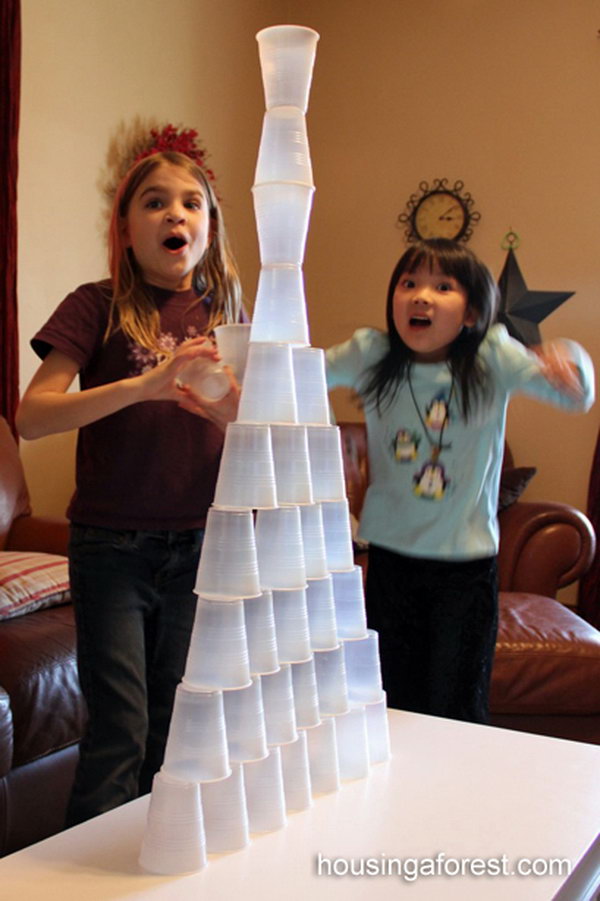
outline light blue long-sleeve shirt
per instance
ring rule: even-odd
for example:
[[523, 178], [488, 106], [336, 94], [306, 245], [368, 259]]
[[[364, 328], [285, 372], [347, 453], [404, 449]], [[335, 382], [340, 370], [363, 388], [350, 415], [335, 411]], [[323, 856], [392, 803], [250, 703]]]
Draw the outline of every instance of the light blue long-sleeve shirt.
[[[586, 352], [574, 342], [564, 341], [578, 369], [583, 392], [580, 400], [558, 390], [543, 377], [537, 356], [509, 336], [503, 325], [492, 326], [479, 349], [480, 359], [491, 375], [493, 395], [489, 404], [481, 403], [467, 424], [461, 416], [457, 385], [452, 391], [452, 379], [447, 363], [413, 363], [410, 369], [410, 385], [404, 380], [389, 406], [383, 405], [381, 414], [369, 403], [365, 411], [368, 439], [370, 478], [359, 529], [359, 538], [402, 554], [433, 559], [464, 560], [484, 558], [498, 553], [499, 534], [497, 518], [498, 490], [503, 456], [507, 405], [511, 395], [520, 391], [572, 411], [586, 411], [594, 401], [594, 376], [592, 363]], [[329, 389], [344, 386], [360, 392], [369, 368], [387, 352], [388, 337], [378, 330], [360, 328], [350, 340], [327, 350], [327, 379]], [[441, 430], [446, 411], [449, 419]]]

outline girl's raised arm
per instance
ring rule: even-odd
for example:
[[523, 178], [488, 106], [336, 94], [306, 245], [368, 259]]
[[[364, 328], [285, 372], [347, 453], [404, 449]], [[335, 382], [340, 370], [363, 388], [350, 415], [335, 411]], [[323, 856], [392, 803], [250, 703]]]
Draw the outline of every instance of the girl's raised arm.
[[113, 413], [131, 404], [149, 400], [168, 400], [180, 402], [182, 398], [176, 383], [177, 372], [190, 360], [200, 356], [215, 357], [217, 353], [212, 343], [202, 337], [183, 343], [171, 359], [140, 375], [72, 393], [68, 390], [79, 370], [78, 364], [62, 352], [52, 349], [39, 367], [23, 397], [17, 412], [16, 421], [19, 432], [25, 439], [34, 439], [47, 435], [79, 428]]

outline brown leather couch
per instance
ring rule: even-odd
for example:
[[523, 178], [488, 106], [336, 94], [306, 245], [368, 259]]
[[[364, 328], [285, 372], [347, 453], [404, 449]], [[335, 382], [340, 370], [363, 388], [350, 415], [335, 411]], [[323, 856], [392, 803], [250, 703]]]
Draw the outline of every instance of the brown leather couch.
[[[71, 603], [0, 621], [0, 857], [59, 831], [63, 826], [65, 808], [77, 758], [77, 748], [84, 722], [84, 709], [78, 683], [75, 658], [75, 630]], [[33, 516], [17, 447], [5, 421], [0, 418], [0, 550], [39, 551], [54, 554], [66, 554], [68, 530], [66, 521]]]
[[[500, 618], [490, 697], [492, 724], [517, 730], [600, 744], [600, 632], [555, 599], [557, 591], [581, 577], [590, 566], [595, 550], [595, 535], [589, 520], [574, 508], [563, 504], [517, 501], [499, 514], [501, 537], [499, 556]], [[368, 463], [365, 424], [344, 422], [340, 424], [347, 488], [351, 511], [358, 519], [368, 483]], [[512, 468], [512, 459], [507, 448], [504, 465]], [[357, 559], [366, 567], [366, 554], [358, 552]]]

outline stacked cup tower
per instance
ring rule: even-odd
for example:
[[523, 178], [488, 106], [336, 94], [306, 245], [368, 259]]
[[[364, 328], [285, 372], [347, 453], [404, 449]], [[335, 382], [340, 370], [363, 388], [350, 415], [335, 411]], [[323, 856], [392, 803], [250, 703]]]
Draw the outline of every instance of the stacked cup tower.
[[306, 114], [318, 34], [305, 26], [276, 26], [257, 33], [266, 107], [253, 191], [261, 265], [237, 420], [227, 427], [213, 505], [209, 511], [195, 589], [199, 599], [184, 677], [177, 689], [163, 767], [155, 776], [140, 860], [143, 867], [158, 874], [196, 871], [206, 864], [207, 853], [233, 851], [248, 845], [251, 834], [284, 828], [288, 812], [309, 808], [315, 796], [338, 790], [341, 782], [367, 776], [370, 765], [390, 758], [385, 696], [382, 689], [377, 633], [366, 628], [362, 572], [354, 561], [339, 428], [330, 422], [323, 349], [310, 347], [302, 268], [314, 188], [306, 126]]

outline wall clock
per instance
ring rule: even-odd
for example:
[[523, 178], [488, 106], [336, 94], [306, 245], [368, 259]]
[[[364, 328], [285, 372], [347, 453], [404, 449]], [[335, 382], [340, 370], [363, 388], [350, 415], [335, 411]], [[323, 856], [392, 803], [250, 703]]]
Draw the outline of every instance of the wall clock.
[[446, 179], [435, 179], [432, 185], [424, 181], [419, 184], [420, 194], [414, 194], [408, 199], [406, 211], [398, 216], [398, 226], [405, 228], [406, 237], [409, 242], [429, 238], [446, 238], [458, 241], [466, 241], [472, 236], [473, 226], [480, 220], [480, 214], [473, 209], [474, 201], [470, 194], [464, 191], [464, 183], [458, 180], [451, 187]]

